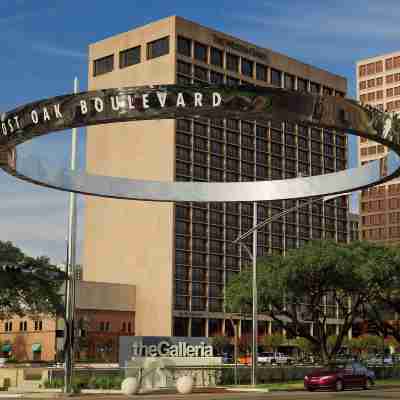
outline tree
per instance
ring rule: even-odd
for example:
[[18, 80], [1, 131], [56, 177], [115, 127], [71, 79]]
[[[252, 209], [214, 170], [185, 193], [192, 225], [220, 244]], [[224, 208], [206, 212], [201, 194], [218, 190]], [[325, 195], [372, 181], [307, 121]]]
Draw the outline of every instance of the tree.
[[394, 319], [394, 313], [400, 314], [400, 249], [396, 247], [389, 247], [374, 245], [378, 250], [374, 262], [369, 264], [367, 271], [370, 281], [374, 283], [373, 288], [373, 294], [366, 308], [366, 316], [371, 322], [375, 324], [378, 332], [384, 337], [393, 336], [400, 343], [400, 321]]
[[222, 355], [229, 347], [230, 343], [230, 339], [227, 337], [223, 335], [219, 335], [212, 337], [212, 344], [216, 355]]
[[[360, 242], [354, 242], [350, 245], [339, 244], [328, 241], [310, 242], [302, 248], [289, 251], [286, 256], [275, 255], [258, 260], [257, 267], [258, 303], [259, 311], [268, 315], [293, 337], [300, 337], [308, 340], [316, 349], [324, 361], [328, 362], [335, 357], [355, 319], [360, 316], [363, 306], [369, 299], [371, 289], [365, 271], [371, 261], [368, 256], [376, 250]], [[245, 270], [233, 278], [227, 289], [226, 293], [227, 305], [230, 311], [237, 312], [248, 312], [252, 307], [251, 270]], [[338, 307], [342, 322], [339, 326], [339, 331], [334, 344], [328, 341], [327, 321], [331, 316], [331, 309], [325, 306], [326, 299], [330, 299], [332, 303]], [[310, 321], [314, 325], [312, 334], [309, 325]]]
[[34, 258], [26, 256], [21, 250], [9, 242], [0, 242], [0, 319], [8, 318], [14, 315], [22, 316], [27, 315], [50, 314], [62, 314], [63, 310], [63, 304], [60, 289], [65, 277], [65, 274], [52, 265], [47, 257], [42, 257]]
[[284, 343], [286, 339], [285, 338], [282, 334], [278, 333], [273, 333], [275, 334], [264, 336], [263, 342], [264, 346], [268, 348], [268, 349], [272, 349], [272, 351], [276, 352], [279, 347], [280, 346]]

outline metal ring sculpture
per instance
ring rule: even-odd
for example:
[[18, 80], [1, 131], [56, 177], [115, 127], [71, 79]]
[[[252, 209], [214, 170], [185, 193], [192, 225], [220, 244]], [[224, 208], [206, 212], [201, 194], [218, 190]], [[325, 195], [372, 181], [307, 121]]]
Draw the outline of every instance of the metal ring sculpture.
[[[0, 128], [0, 168], [18, 178], [55, 189], [105, 197], [159, 201], [192, 201], [196, 202], [233, 201], [258, 201], [301, 198], [343, 193], [379, 184], [400, 175], [400, 122], [397, 117], [371, 108], [366, 108], [354, 101], [332, 96], [327, 97], [270, 87], [265, 88], [216, 86], [193, 86], [161, 85], [160, 86], [132, 87], [78, 93], [56, 97], [28, 104], [1, 115]], [[26, 165], [18, 161], [16, 146], [37, 136], [70, 128], [118, 122], [177, 118], [181, 117], [232, 118], [251, 120], [261, 123], [276, 120], [334, 130], [364, 137], [388, 146], [391, 150], [385, 158], [362, 167], [322, 175], [281, 180], [249, 182], [169, 182], [134, 180], [128, 178], [94, 175], [81, 171], [44, 169], [40, 163]]]

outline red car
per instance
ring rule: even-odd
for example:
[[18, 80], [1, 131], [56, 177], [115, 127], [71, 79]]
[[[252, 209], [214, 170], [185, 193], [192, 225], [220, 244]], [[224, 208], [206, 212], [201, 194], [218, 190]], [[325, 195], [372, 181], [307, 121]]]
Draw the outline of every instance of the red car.
[[342, 363], [332, 364], [314, 371], [304, 377], [304, 385], [307, 390], [312, 391], [319, 389], [333, 389], [337, 391], [341, 391], [348, 388], [359, 388], [370, 389], [374, 384], [373, 373], [360, 363], [356, 362], [350, 362], [348, 363]]

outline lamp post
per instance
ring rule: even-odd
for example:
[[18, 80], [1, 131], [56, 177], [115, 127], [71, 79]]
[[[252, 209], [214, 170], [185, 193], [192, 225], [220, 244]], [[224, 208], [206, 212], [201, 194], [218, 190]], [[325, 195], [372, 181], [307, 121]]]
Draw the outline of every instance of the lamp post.
[[[332, 195], [321, 197], [313, 198], [296, 206], [287, 209], [264, 220], [257, 224], [257, 203], [254, 201], [253, 208], [253, 227], [246, 232], [238, 236], [233, 242], [242, 245], [249, 255], [252, 262], [252, 301], [253, 305], [252, 310], [252, 363], [251, 382], [252, 386], [256, 385], [257, 352], [257, 337], [258, 331], [257, 316], [258, 312], [257, 307], [257, 270], [256, 266], [257, 250], [257, 231], [261, 228], [277, 219], [282, 217], [289, 213], [318, 201], [326, 202], [326, 201], [341, 197], [350, 194], [348, 193], [344, 193], [337, 195]], [[251, 251], [243, 241], [244, 240], [251, 235], [253, 233], [253, 251]]]
[[[71, 191], [69, 198], [68, 242], [67, 245], [67, 278], [65, 305], [66, 313], [66, 334], [65, 363], [65, 371], [64, 392], [70, 394], [72, 390], [73, 357], [74, 353], [74, 320], [76, 296], [75, 277], [76, 253], [76, 229], [77, 225], [76, 216], [76, 210], [77, 206], [76, 201], [76, 194]], [[76, 170], [77, 149], [77, 128], [72, 129], [71, 152], [71, 157], [70, 170]], [[77, 77], [74, 80], [74, 93], [78, 93], [79, 89], [79, 83]]]

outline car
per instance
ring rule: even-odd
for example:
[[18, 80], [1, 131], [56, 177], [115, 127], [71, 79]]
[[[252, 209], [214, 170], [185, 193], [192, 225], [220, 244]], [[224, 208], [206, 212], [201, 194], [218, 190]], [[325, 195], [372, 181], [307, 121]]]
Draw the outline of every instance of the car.
[[263, 353], [259, 353], [258, 358], [257, 356], [258, 363], [263, 364], [289, 364], [293, 362], [292, 358], [282, 353], [276, 352], [261, 352]]
[[226, 352], [222, 353], [222, 355], [223, 363], [227, 364], [231, 364], [234, 363], [234, 359], [233, 355], [227, 352]]
[[370, 365], [393, 365], [394, 363], [393, 357], [389, 354], [385, 354], [379, 353], [374, 356], [368, 359], [367, 362]]
[[304, 377], [304, 386], [306, 390], [313, 391], [319, 389], [333, 389], [340, 392], [346, 388], [360, 388], [369, 389], [374, 385], [375, 379], [375, 374], [365, 366], [359, 362], [349, 362], [347, 363], [333, 363], [313, 371]]

